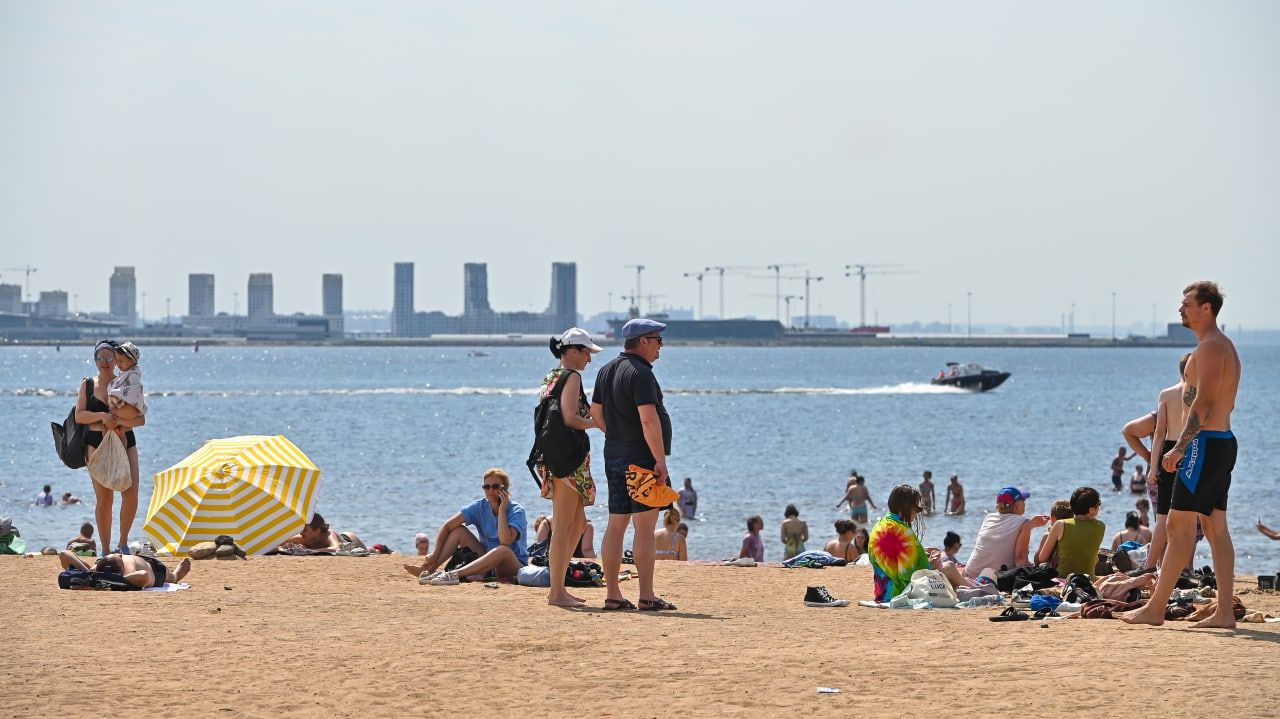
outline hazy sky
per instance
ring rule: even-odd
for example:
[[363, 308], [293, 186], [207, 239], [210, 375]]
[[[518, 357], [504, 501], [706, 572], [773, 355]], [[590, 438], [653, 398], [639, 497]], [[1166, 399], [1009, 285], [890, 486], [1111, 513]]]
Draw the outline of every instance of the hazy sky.
[[[417, 307], [461, 311], [463, 261], [488, 261], [491, 303], [498, 309], [543, 309], [553, 260], [579, 263], [579, 311], [593, 313], [633, 287], [633, 263], [645, 263], [644, 290], [677, 307], [696, 305], [696, 283], [681, 274], [713, 265], [803, 263], [826, 280], [813, 286], [814, 310], [857, 319], [857, 281], [843, 277], [848, 263], [899, 263], [914, 272], [869, 280], [869, 305], [882, 322], [945, 319], [949, 301], [959, 322], [970, 290], [975, 321], [1054, 325], [1075, 301], [1078, 324], [1109, 323], [1113, 290], [1122, 322], [1174, 319], [1181, 286], [1193, 278], [1217, 278], [1227, 291], [1226, 323], [1280, 327], [1280, 2], [881, 3], [837, 2], [168, 2], [82, 3], [10, 0], [0, 6], [0, 268], [35, 265], [32, 288], [76, 292], [80, 309], [105, 309], [112, 265], [136, 265], [149, 317], [187, 310], [186, 273], [216, 272], [219, 309], [228, 311], [250, 272], [274, 272], [277, 312], [320, 311], [320, 273], [344, 273], [347, 308], [390, 308], [393, 261], [417, 262]], [[726, 313], [773, 316], [773, 281], [728, 275]], [[717, 310], [717, 283], [707, 280], [706, 310]], [[0, 282], [22, 281], [22, 273], [0, 269]]]

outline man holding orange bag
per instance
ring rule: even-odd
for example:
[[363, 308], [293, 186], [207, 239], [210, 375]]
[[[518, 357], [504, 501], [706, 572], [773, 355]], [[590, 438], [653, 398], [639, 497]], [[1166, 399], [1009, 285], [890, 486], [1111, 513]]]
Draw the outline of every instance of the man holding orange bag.
[[604, 610], [633, 610], [638, 608], [622, 595], [618, 579], [627, 524], [634, 526], [633, 552], [640, 588], [639, 611], [675, 610], [675, 606], [658, 596], [653, 587], [655, 557], [654, 532], [659, 511], [670, 505], [678, 495], [670, 486], [665, 457], [671, 452], [671, 422], [663, 403], [662, 392], [651, 368], [660, 355], [666, 324], [639, 317], [627, 322], [620, 330], [625, 343], [623, 352], [599, 370], [594, 385], [591, 409], [592, 418], [605, 434], [604, 456], [609, 498], [609, 519], [602, 544], [601, 554], [607, 590]]

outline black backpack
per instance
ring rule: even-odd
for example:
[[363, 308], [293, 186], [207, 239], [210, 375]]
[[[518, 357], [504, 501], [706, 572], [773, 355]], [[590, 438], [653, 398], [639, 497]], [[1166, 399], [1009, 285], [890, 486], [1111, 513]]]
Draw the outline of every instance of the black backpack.
[[[86, 451], [85, 438], [86, 426], [75, 422], [75, 407], [74, 403], [62, 425], [52, 421], [51, 426], [56, 453], [66, 466], [71, 469], [79, 469], [86, 466]], [[83, 384], [88, 385], [91, 380], [85, 379]]]
[[[547, 395], [539, 403], [534, 412], [534, 442], [526, 464], [539, 487], [543, 485], [535, 467], [539, 464], [543, 464], [554, 477], [570, 477], [582, 464], [590, 450], [589, 439], [585, 431], [572, 429], [564, 423], [560, 397], [570, 372], [564, 372]], [[585, 395], [580, 391], [581, 401], [585, 401]]]
[[70, 568], [61, 572], [58, 577], [58, 585], [61, 590], [127, 591], [138, 591], [139, 588], [129, 583], [121, 574], [113, 572], [99, 572]]

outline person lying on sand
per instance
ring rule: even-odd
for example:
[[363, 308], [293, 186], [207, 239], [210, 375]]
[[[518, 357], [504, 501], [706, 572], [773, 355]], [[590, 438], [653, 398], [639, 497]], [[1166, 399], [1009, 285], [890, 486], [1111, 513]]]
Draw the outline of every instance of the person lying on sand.
[[304, 526], [300, 533], [286, 539], [270, 553], [298, 555], [313, 554], [335, 554], [355, 548], [368, 549], [361, 539], [353, 533], [339, 533], [331, 529], [320, 514], [314, 513], [310, 522]]
[[140, 589], [162, 586], [166, 583], [177, 583], [185, 577], [191, 568], [191, 558], [185, 558], [180, 562], [176, 570], [170, 569], [162, 562], [156, 558], [136, 555], [109, 554], [98, 559], [94, 565], [90, 566], [79, 556], [68, 550], [64, 550], [58, 554], [62, 569], [79, 569], [85, 571], [114, 572], [122, 575], [127, 582]]

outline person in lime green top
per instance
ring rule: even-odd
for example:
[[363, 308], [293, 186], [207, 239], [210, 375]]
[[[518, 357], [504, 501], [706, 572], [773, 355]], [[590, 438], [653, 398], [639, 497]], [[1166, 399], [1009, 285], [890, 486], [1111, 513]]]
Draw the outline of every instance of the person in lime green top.
[[1071, 494], [1070, 503], [1074, 517], [1056, 522], [1049, 531], [1037, 554], [1037, 562], [1049, 563], [1056, 548], [1058, 556], [1057, 572], [1061, 577], [1080, 572], [1093, 578], [1098, 556], [1098, 551], [1105, 536], [1105, 524], [1097, 518], [1101, 505], [1100, 493], [1090, 487], [1080, 487]]
[[868, 543], [868, 551], [873, 569], [875, 601], [887, 602], [906, 588], [915, 570], [930, 568], [929, 559], [912, 526], [923, 512], [921, 495], [918, 489], [910, 485], [902, 484], [892, 489], [887, 504], [888, 514], [876, 523], [871, 532]]

